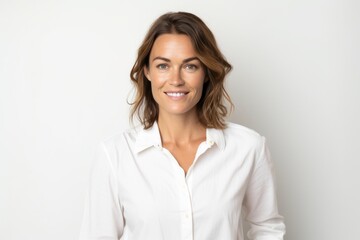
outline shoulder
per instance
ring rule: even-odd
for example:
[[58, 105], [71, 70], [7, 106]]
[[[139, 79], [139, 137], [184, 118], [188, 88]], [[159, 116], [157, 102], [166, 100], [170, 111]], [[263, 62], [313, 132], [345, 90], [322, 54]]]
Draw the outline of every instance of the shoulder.
[[136, 141], [137, 137], [144, 127], [140, 126], [134, 126], [136, 127], [128, 128], [123, 130], [106, 137], [101, 140], [100, 143], [104, 146], [107, 151], [116, 151], [118, 152], [125, 148], [127, 149], [128, 147], [133, 145]]
[[256, 150], [260, 150], [264, 144], [265, 140], [265, 138], [256, 131], [242, 125], [230, 122], [228, 122], [226, 127], [223, 131], [226, 143], [226, 145], [231, 145], [235, 147], [238, 147], [251, 149]]
[[97, 158], [102, 159], [108, 159], [109, 164], [111, 165], [113, 169], [117, 169], [121, 163], [121, 159], [123, 159], [127, 156], [131, 155], [131, 152], [134, 147], [136, 140], [136, 136], [142, 128], [136, 127], [133, 128], [128, 128], [113, 134], [104, 138], [98, 142], [97, 151]]
[[262, 138], [262, 137], [259, 133], [254, 130], [239, 124], [228, 122], [225, 129], [223, 131], [226, 137], [234, 138], [232, 137], [238, 138], [242, 138], [248, 140], [256, 141]]

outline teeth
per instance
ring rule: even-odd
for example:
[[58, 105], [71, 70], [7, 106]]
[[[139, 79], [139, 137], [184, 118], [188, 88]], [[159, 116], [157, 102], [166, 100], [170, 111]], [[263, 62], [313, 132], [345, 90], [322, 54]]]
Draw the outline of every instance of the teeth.
[[184, 93], [179, 93], [173, 92], [175, 93], [167, 93], [168, 96], [177, 97], [183, 96], [186, 94]]

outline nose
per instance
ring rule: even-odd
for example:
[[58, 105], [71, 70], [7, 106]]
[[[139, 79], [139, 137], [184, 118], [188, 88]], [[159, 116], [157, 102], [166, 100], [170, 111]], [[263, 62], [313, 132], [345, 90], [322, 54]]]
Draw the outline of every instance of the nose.
[[184, 83], [183, 77], [181, 73], [181, 68], [177, 69], [174, 69], [169, 79], [169, 84], [173, 86], [180, 86], [184, 85], [185, 81]]

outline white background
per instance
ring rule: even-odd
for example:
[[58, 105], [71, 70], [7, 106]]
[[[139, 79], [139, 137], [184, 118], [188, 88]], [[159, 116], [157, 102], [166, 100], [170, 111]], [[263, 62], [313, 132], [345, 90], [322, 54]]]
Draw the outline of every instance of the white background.
[[162, 13], [181, 10], [193, 12], [202, 18], [213, 31], [224, 54], [234, 67], [227, 81], [227, 87], [237, 108], [229, 119], [254, 129], [267, 137], [276, 167], [280, 211], [286, 218], [288, 240], [358, 240], [360, 235], [360, 160], [359, 156], [360, 112], [360, 2], [355, 0], [314, 0], [192, 1], [188, 0], [176, 1], [102, 1], [0, 0], [0, 240], [66, 240], [77, 239], [90, 167], [96, 144], [102, 139], [129, 127], [127, 98], [131, 92], [129, 73], [135, 59], [136, 52], [151, 22]]

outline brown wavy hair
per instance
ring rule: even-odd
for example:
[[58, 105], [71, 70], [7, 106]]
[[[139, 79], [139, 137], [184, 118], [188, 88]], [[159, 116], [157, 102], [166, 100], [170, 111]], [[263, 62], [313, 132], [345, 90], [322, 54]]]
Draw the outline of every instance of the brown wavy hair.
[[185, 12], [170, 12], [161, 16], [153, 23], [145, 37], [138, 51], [137, 59], [131, 71], [130, 76], [136, 90], [135, 100], [130, 104], [132, 105], [130, 115], [132, 120], [136, 115], [146, 130], [150, 128], [158, 118], [159, 112], [158, 105], [152, 95], [151, 86], [151, 82], [147, 80], [144, 70], [149, 64], [149, 58], [151, 50], [156, 39], [163, 34], [184, 34], [190, 37], [191, 40], [199, 59], [203, 65], [205, 70], [205, 79], [201, 98], [197, 104], [197, 111], [200, 122], [206, 127], [210, 128], [225, 129], [225, 120], [228, 110], [224, 102], [225, 99], [233, 109], [233, 104], [229, 96], [224, 87], [224, 81], [225, 77], [233, 67], [227, 62], [217, 46], [214, 36], [210, 30], [200, 18], [193, 14]]

